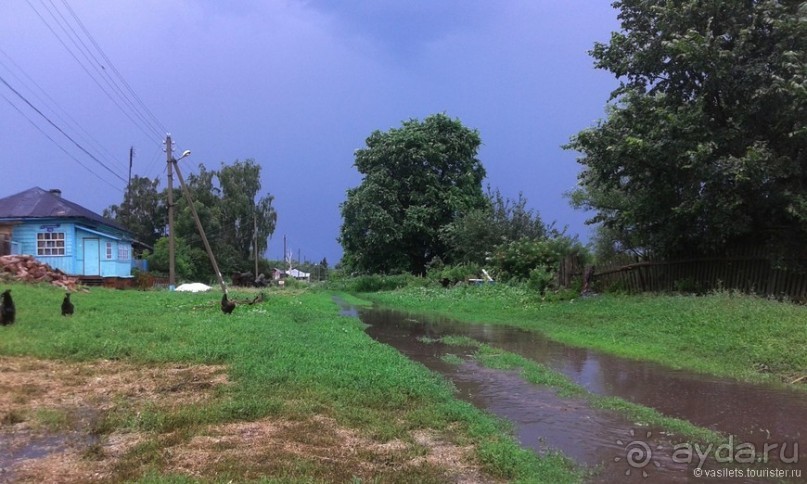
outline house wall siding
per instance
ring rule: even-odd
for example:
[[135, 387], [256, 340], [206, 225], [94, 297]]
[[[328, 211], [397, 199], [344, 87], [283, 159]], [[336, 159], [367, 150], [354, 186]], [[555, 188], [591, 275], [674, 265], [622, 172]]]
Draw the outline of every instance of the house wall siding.
[[[33, 255], [36, 259], [68, 274], [73, 274], [75, 270], [75, 227], [73, 223], [55, 220], [38, 220], [34, 222], [24, 222], [14, 227], [13, 240], [19, 243], [19, 253]], [[49, 256], [37, 255], [37, 234], [49, 232], [54, 233], [64, 233], [64, 255]]]
[[[60, 219], [42, 219], [31, 222], [23, 222], [13, 227], [12, 239], [19, 244], [19, 253], [32, 255], [38, 260], [71, 275], [100, 275], [104, 277], [131, 277], [132, 262], [131, 258], [132, 250], [131, 242], [123, 240], [117, 240], [83, 230], [74, 223]], [[64, 233], [64, 255], [37, 255], [37, 234], [49, 231], [53, 233]], [[98, 240], [99, 250], [99, 259], [97, 263], [85, 260], [85, 242], [88, 238]], [[88, 261], [91, 273], [93, 267], [97, 267], [97, 274], [86, 274], [86, 269]], [[129, 255], [128, 259], [119, 259], [121, 247]], [[111, 257], [107, 257], [107, 243], [111, 243]], [[96, 232], [101, 232], [100, 227]]]
[[[100, 254], [101, 262], [101, 275], [105, 277], [109, 276], [126, 277], [131, 276], [132, 264], [131, 256], [132, 250], [131, 243], [126, 241], [118, 241], [110, 239], [101, 240]], [[122, 248], [130, 256], [126, 259], [120, 259], [120, 254]]]

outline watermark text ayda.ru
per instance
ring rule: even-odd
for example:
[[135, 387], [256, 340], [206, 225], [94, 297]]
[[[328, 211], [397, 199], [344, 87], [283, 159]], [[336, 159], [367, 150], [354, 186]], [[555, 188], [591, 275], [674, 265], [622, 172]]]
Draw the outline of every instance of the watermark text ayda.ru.
[[[615, 462], [623, 461], [628, 465], [624, 475], [629, 476], [634, 471], [638, 471], [645, 479], [652, 471], [653, 466], [660, 467], [661, 463], [655, 458], [666, 454], [674, 463], [686, 465], [691, 468], [695, 477], [772, 477], [776, 478], [801, 477], [801, 469], [763, 469], [758, 466], [770, 463], [777, 465], [787, 465], [799, 463], [799, 442], [767, 442], [760, 444], [748, 442], [735, 443], [735, 436], [730, 436], [727, 442], [716, 446], [712, 444], [705, 445], [694, 443], [684, 443], [674, 444], [670, 453], [667, 446], [657, 444], [654, 449], [648, 443], [652, 436], [652, 432], [646, 432], [646, 439], [635, 439], [626, 443], [621, 440], [615, 442], [624, 447], [625, 453], [614, 458]], [[751, 466], [743, 469], [731, 466], [720, 469], [704, 469], [704, 464], [708, 461], [720, 464], [746, 465]], [[630, 432], [631, 437], [636, 437], [633, 428]]]
[[706, 446], [689, 443], [676, 444], [673, 448], [672, 461], [681, 464], [690, 464], [697, 463], [697, 467], [701, 468], [708, 458], [712, 458], [715, 462], [723, 464], [730, 463], [743, 464], [766, 463], [775, 460], [782, 464], [793, 464], [798, 462], [799, 456], [799, 447], [798, 442], [789, 443], [785, 442], [780, 443], [768, 442], [758, 445], [748, 442], [743, 442], [735, 445], [734, 437], [730, 436], [728, 442], [717, 446], [710, 444]]

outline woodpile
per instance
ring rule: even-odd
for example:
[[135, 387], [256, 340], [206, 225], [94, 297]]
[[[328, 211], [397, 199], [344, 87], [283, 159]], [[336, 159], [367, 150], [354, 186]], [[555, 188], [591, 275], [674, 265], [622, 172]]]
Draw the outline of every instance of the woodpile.
[[71, 292], [76, 292], [79, 284], [78, 278], [69, 276], [59, 269], [55, 269], [46, 264], [37, 261], [33, 256], [27, 255], [7, 255], [5, 256], [0, 256], [0, 280], [9, 282], [40, 283], [48, 283]]

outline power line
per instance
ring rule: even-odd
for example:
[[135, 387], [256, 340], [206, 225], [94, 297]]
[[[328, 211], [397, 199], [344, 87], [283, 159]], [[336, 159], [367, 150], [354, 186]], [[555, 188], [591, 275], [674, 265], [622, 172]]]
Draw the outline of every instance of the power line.
[[[148, 165], [148, 168], [143, 173], [147, 175], [154, 172], [153, 170], [156, 162], [160, 161], [158, 156], [162, 150], [161, 150], [159, 146], [151, 157], [151, 161]], [[158, 175], [166, 170], [166, 165], [165, 160], [162, 160], [162, 169], [158, 171]]]
[[123, 190], [113, 184], [107, 180], [103, 178], [97, 173], [83, 163], [77, 158], [70, 153], [48, 134], [10, 100], [4, 94], [0, 93], [0, 97], [2, 97], [33, 126], [43, 135], [59, 148], [59, 149], [100, 180], [123, 194]]
[[69, 5], [66, 0], [62, 0], [62, 2], [90, 41], [118, 78], [123, 84], [131, 95], [138, 103], [144, 112], [148, 114], [154, 123], [161, 131], [163, 133], [168, 131], [146, 105], [120, 73], [112, 61], [109, 59], [90, 33]]
[[96, 157], [76, 141], [61, 128], [37, 108], [24, 96], [14, 88], [0, 75], [0, 81], [4, 84], [21, 99], [32, 109], [35, 111], [50, 124], [72, 142], [77, 147], [109, 172], [126, 184], [126, 179], [117, 174], [107, 165]]
[[[88, 63], [106, 84], [143, 124], [138, 127], [150, 129], [159, 137], [160, 131], [148, 122], [109, 75], [103, 65], [87, 46], [83, 40], [68, 21], [50, 0], [51, 9], [45, 4], [43, 0], [39, 1], [58, 26]], [[51, 31], [81, 66], [93, 79], [106, 94], [131, 121], [136, 122], [113, 97], [111, 93], [106, 90], [81, 62], [50, 26], [46, 21], [46, 24]], [[45, 20], [40, 14], [40, 19]]]
[[1, 47], [0, 52], [26, 79], [22, 79], [0, 59], [0, 65], [4, 66], [9, 73], [18, 81], [25, 86], [26, 81], [34, 86], [42, 95], [31, 89], [32, 94], [42, 103], [49, 106], [55, 115], [63, 122], [80, 131], [79, 135], [83, 134], [83, 139], [93, 145], [98, 151], [103, 152], [105, 156], [111, 159], [117, 158], [111, 152], [102, 145], [77, 121], [71, 117], [69, 113], [58, 105], [58, 103], [17, 64], [11, 58]]
[[[76, 31], [68, 20], [53, 2], [53, 0], [48, 0], [52, 9], [45, 4], [44, 0], [40, 0], [40, 2], [60, 26], [63, 32], [68, 35], [73, 43], [82, 53], [84, 57], [107, 84], [143, 123], [158, 134], [160, 133], [159, 122], [155, 124], [142, 113], [126, 93], [112, 77], [102, 62], [98, 58], [93, 51]], [[72, 15], [101, 56], [108, 60], [92, 37], [66, 2], [67, 1], [63, 0], [63, 4], [65, 4]], [[53, 12], [57, 13], [62, 22], [57, 19]], [[65, 30], [65, 26], [70, 31]]]
[[[121, 111], [124, 115], [148, 137], [156, 135], [157, 138], [161, 137], [160, 131], [142, 120], [142, 114], [136, 113], [135, 115], [141, 118], [140, 122], [136, 121], [132, 116], [101, 83], [97, 78], [78, 57], [51, 25], [29, 0], [25, 0], [40, 19], [56, 38], [59, 42], [68, 52], [84, 71], [96, 84], [102, 91]], [[71, 41], [92, 66], [96, 71], [100, 71], [81, 49], [61, 24], [53, 13], [43, 4], [45, 8]], [[107, 84], [111, 82], [101, 73], [102, 77]], [[149, 129], [152, 133], [148, 133]]]
[[[157, 141], [167, 130], [154, 114], [137, 94], [103, 50], [67, 0], [61, 0], [61, 8], [55, 0], [39, 0], [40, 8], [36, 7], [31, 0], [25, 1], [40, 20], [73, 59], [124, 115], [160, 149], [162, 144]], [[102, 146], [77, 122], [64, 110], [4, 52], [0, 51], [50, 102], [45, 101], [34, 89], [27, 89], [29, 94], [33, 94], [40, 104], [50, 108], [51, 114], [64, 125], [71, 128], [83, 142], [78, 141], [34, 104], [21, 92], [13, 87], [6, 79], [0, 79], [12, 92], [78, 148], [115, 177], [124, 181], [115, 171], [84, 147], [84, 141], [87, 146], [94, 146], [94, 151], [103, 152], [113, 160], [118, 159]], [[26, 81], [22, 79], [11, 69], [0, 61], [0, 66], [5, 67], [19, 84], [27, 88]], [[23, 113], [17, 106], [12, 104], [17, 111]], [[59, 115], [60, 110], [69, 120]], [[34, 123], [32, 119], [26, 116], [29, 122]], [[80, 130], [85, 133], [87, 137], [82, 136]], [[45, 132], [37, 126], [38, 131]]]

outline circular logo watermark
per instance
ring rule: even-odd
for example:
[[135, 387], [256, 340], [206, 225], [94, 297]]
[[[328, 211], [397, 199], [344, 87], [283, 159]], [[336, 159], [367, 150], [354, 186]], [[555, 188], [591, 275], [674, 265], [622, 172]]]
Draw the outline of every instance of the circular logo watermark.
[[[653, 460], [653, 449], [647, 441], [652, 438], [652, 432], [647, 431], [644, 440], [635, 439], [636, 435], [635, 431], [631, 428], [630, 435], [632, 440], [626, 443], [619, 439], [615, 442], [624, 448], [625, 454], [614, 458], [614, 462], [619, 462], [623, 460], [627, 463], [628, 467], [625, 472], [625, 476], [630, 476], [633, 470], [640, 471], [644, 478], [648, 477], [647, 466], [652, 463], [656, 468], [660, 467], [659, 463]], [[660, 450], [662, 446], [658, 445], [654, 450]]]

